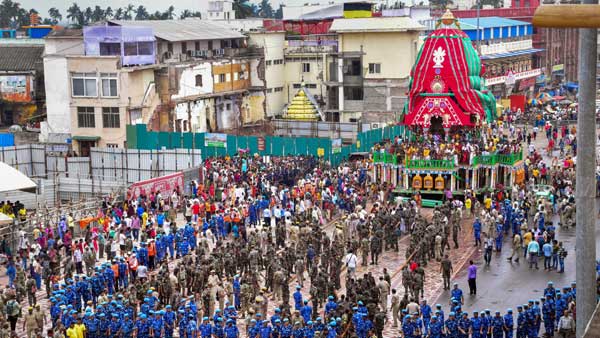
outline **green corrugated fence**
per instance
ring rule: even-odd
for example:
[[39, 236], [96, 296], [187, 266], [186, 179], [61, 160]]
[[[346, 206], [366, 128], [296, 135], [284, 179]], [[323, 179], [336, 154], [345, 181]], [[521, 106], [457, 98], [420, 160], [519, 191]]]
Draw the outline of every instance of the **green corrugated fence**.
[[332, 139], [321, 138], [264, 136], [264, 150], [258, 151], [259, 141], [259, 136], [245, 136], [227, 135], [226, 148], [214, 147], [206, 147], [204, 140], [205, 133], [188, 133], [147, 131], [146, 125], [139, 124], [137, 125], [128, 125], [126, 131], [128, 148], [135, 149], [201, 149], [203, 156], [207, 157], [233, 155], [237, 153], [239, 149], [249, 149], [249, 153], [254, 154], [278, 156], [289, 155], [309, 155], [318, 156], [318, 150], [323, 148], [324, 158], [334, 165], [339, 164], [353, 152], [370, 152], [373, 145], [385, 139], [392, 139], [397, 136], [402, 136], [404, 132], [404, 126], [392, 126], [368, 131], [357, 134], [356, 143], [349, 145], [342, 146], [339, 153], [332, 154]]

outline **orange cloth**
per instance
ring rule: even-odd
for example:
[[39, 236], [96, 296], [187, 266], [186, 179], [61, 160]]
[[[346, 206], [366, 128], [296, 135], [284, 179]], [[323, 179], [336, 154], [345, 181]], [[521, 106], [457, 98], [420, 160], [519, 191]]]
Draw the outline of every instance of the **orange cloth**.
[[156, 247], [154, 242], [151, 242], [148, 247], [148, 256], [156, 256]]
[[96, 221], [99, 220], [99, 217], [86, 217], [88, 218], [81, 219], [79, 222], [80, 228], [82, 229], [86, 227], [91, 223]]

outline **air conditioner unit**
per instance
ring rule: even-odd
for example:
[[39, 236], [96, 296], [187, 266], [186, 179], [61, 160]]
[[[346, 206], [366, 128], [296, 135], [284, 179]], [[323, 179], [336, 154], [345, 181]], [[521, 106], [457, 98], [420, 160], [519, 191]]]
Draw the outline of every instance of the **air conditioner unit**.
[[225, 50], [223, 49], [217, 49], [213, 50], [213, 55], [218, 56], [223, 56], [225, 54]]
[[378, 129], [380, 128], [380, 123], [372, 123], [370, 124], [371, 130]]

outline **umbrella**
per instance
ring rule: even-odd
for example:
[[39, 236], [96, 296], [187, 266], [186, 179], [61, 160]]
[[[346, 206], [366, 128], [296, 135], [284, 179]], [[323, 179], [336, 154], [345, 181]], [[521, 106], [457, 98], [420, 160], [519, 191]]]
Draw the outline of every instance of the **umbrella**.
[[572, 103], [568, 106], [571, 108], [577, 107], [578, 105], [578, 103], [576, 102], [574, 103]]
[[567, 105], [572, 103], [572, 101], [567, 99], [563, 99], [565, 100], [562, 100], [558, 103], [562, 104]]

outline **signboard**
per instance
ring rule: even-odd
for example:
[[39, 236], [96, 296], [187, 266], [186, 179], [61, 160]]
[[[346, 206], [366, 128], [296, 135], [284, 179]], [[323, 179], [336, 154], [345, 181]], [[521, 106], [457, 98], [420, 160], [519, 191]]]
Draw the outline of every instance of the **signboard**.
[[0, 96], [3, 100], [11, 102], [31, 102], [32, 100], [31, 94], [32, 88], [32, 77], [24, 75], [16, 75], [14, 76], [0, 76]]
[[160, 191], [163, 197], [164, 198], [170, 196], [174, 190], [178, 190], [182, 192], [184, 181], [184, 175], [181, 171], [173, 174], [134, 183], [128, 189], [128, 198], [131, 199], [136, 198], [141, 195], [148, 195], [154, 192]]
[[553, 74], [555, 72], [563, 71], [564, 69], [564, 64], [559, 64], [558, 65], [554, 65], [552, 66], [552, 70]]
[[341, 153], [342, 143], [342, 139], [340, 138], [338, 139], [332, 139], [332, 154], [336, 154]]
[[317, 152], [318, 157], [323, 157], [325, 153], [324, 150], [324, 148], [319, 148], [318, 147]]
[[259, 136], [258, 138], [257, 136], [257, 143], [258, 151], [264, 151], [265, 149], [265, 141], [264, 137]]
[[511, 86], [515, 84], [516, 80], [514, 72], [513, 73], [511, 69], [507, 74], [506, 76], [505, 83], [507, 86]]
[[205, 147], [222, 148], [226, 148], [227, 146], [227, 136], [226, 134], [214, 133], [205, 133]]
[[[541, 69], [536, 69], [531, 70], [523, 72], [515, 73], [514, 74], [514, 80], [519, 80], [526, 79], [526, 78], [539, 76], [541, 73]], [[506, 83], [508, 75], [506, 76], [502, 76], [491, 78], [486, 79], [486, 86], [490, 86], [498, 84]]]
[[519, 85], [518, 87], [519, 91], [523, 91], [529, 88], [530, 87], [534, 86], [536, 82], [536, 78], [530, 78], [526, 79], [520, 80]]

